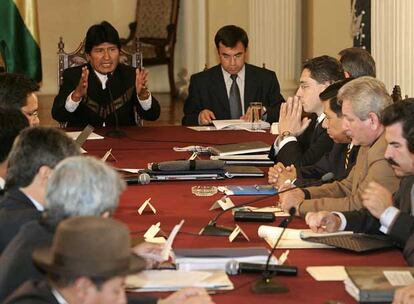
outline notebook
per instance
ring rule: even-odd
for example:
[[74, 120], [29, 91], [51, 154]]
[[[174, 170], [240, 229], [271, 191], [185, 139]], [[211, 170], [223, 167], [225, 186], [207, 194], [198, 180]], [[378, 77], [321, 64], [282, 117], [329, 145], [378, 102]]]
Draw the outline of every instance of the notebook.
[[210, 147], [209, 148], [210, 153], [214, 155], [222, 156], [235, 155], [257, 153], [268, 153], [270, 150], [270, 145], [267, 144], [261, 141], [255, 141], [251, 142], [246, 142], [234, 144], [215, 145]]
[[360, 253], [361, 252], [371, 251], [376, 250], [390, 248], [394, 247], [393, 243], [388, 237], [379, 235], [371, 235], [360, 233], [355, 233], [351, 234], [337, 235], [314, 237], [310, 237], [302, 238], [307, 241], [312, 242], [320, 243], [332, 246], [338, 248], [344, 249]]

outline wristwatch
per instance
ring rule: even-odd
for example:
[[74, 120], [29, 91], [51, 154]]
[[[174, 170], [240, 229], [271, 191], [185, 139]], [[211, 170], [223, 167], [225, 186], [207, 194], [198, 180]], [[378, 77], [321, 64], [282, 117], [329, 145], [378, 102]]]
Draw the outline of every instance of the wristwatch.
[[287, 137], [292, 136], [293, 136], [290, 131], [285, 131], [281, 134], [281, 138], [282, 140]]

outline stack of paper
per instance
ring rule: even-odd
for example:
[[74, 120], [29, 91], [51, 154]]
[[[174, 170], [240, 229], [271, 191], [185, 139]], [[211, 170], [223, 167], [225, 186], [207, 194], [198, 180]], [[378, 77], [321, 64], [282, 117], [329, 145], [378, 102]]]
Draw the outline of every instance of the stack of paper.
[[234, 286], [224, 271], [191, 271], [169, 270], [147, 270], [135, 275], [128, 276], [126, 280], [126, 286], [129, 290], [138, 292], [165, 291], [175, 291], [187, 287], [200, 287], [208, 289], [230, 290], [234, 289]]

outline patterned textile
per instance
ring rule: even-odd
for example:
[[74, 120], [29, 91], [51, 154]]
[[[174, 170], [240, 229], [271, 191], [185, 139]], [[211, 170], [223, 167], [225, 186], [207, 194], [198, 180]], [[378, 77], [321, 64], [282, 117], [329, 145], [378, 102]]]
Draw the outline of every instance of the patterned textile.
[[167, 27], [170, 23], [171, 16], [172, 2], [171, 0], [137, 0], [137, 29], [136, 36], [142, 38], [142, 37], [161, 38], [166, 39], [168, 34]]

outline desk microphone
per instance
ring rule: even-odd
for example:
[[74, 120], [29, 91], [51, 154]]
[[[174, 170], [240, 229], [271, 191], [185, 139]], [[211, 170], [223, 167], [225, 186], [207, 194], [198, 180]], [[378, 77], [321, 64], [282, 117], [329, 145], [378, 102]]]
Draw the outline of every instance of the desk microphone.
[[[267, 264], [251, 263], [240, 262], [236, 260], [231, 260], [225, 264], [225, 270], [228, 275], [235, 275], [245, 273], [263, 273], [266, 269]], [[292, 276], [296, 276], [298, 272], [297, 266], [270, 265], [268, 267], [268, 271], [274, 273], [278, 275]]]
[[139, 173], [138, 175], [134, 175], [124, 176], [123, 179], [128, 185], [140, 184], [143, 185], [149, 184], [151, 180], [151, 178], [149, 174], [144, 172], [145, 173]]
[[282, 232], [280, 234], [268, 256], [265, 266], [265, 268], [262, 273], [262, 278], [253, 285], [252, 291], [256, 293], [284, 293], [290, 291], [287, 287], [276, 281], [271, 278], [278, 272], [272, 272], [270, 266], [270, 262], [271, 258], [279, 243], [287, 227], [292, 220], [296, 213], [296, 208], [292, 206], [289, 210], [289, 215], [288, 220], [282, 223], [284, 223]]
[[320, 184], [321, 180], [323, 182], [331, 181], [334, 177], [334, 175], [331, 171], [322, 176], [320, 180], [315, 181], [308, 183], [303, 183], [302, 185], [287, 189], [276, 193], [271, 195], [261, 196], [259, 198], [252, 200], [246, 202], [221, 211], [216, 217], [212, 220], [200, 231], [199, 235], [220, 236], [226, 236], [230, 235], [233, 229], [226, 227], [217, 225], [217, 220], [225, 213], [233, 209], [252, 204], [259, 202], [267, 198], [276, 196], [283, 193], [291, 191], [295, 189], [299, 189], [311, 186]]
[[115, 120], [115, 129], [113, 130], [108, 131], [106, 134], [107, 137], [115, 138], [119, 138], [126, 137], [126, 133], [122, 130], [119, 129], [119, 124], [117, 112], [115, 106], [113, 97], [110, 85], [111, 84], [113, 79], [113, 75], [111, 73], [107, 73], [107, 79], [106, 86], [108, 90], [110, 101], [111, 108], [114, 114]]

